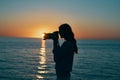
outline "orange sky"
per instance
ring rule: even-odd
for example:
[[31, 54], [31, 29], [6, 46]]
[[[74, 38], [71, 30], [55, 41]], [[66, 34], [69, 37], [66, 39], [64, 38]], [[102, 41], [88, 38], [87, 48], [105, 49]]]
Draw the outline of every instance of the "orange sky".
[[[52, 33], [54, 31], [58, 30], [59, 25], [63, 23], [62, 22], [58, 23], [60, 22], [56, 22], [56, 24], [54, 23], [55, 24], [51, 23], [37, 23], [25, 22], [26, 24], [23, 23], [19, 24], [14, 24], [16, 23], [12, 24], [6, 24], [4, 25], [9, 27], [5, 28], [1, 28], [0, 31], [0, 35], [3, 36], [21, 37], [28, 37], [41, 38], [41, 34], [46, 32], [47, 33]], [[99, 24], [99, 27], [95, 27], [95, 25], [84, 25], [86, 24], [79, 25], [77, 25], [82, 27], [76, 27], [78, 26], [74, 24], [70, 24], [72, 28], [76, 38], [85, 39], [116, 39], [120, 38], [119, 35], [120, 34], [119, 29], [115, 28], [114, 30], [114, 28], [110, 28], [106, 26], [105, 25], [104, 29], [101, 28]], [[101, 26], [103, 26], [102, 24]], [[17, 25], [17, 29], [16, 27]], [[88, 28], [85, 28], [86, 27]]]

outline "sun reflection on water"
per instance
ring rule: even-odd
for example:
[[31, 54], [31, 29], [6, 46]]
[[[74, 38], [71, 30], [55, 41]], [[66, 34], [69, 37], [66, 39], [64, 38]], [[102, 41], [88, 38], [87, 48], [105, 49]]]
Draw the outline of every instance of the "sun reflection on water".
[[41, 46], [40, 51], [39, 62], [39, 66], [36, 68], [38, 68], [37, 75], [36, 74], [37, 79], [44, 79], [47, 73], [46, 66], [47, 68], [46, 61], [46, 44], [45, 40], [41, 40]]

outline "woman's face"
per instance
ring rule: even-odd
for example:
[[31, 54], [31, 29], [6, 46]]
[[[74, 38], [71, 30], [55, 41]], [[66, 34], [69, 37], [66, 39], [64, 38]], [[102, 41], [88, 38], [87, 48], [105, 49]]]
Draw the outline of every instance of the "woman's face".
[[64, 39], [64, 34], [62, 30], [60, 29], [59, 28], [59, 33], [62, 39], [63, 37]]

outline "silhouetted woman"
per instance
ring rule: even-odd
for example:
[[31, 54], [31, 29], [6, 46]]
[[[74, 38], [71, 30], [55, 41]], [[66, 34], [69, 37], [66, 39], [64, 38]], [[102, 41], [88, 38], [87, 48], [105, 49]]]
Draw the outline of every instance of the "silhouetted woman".
[[59, 46], [58, 38], [53, 39], [53, 48], [54, 60], [56, 64], [55, 65], [56, 72], [57, 78], [57, 80], [70, 80], [71, 73], [70, 75], [70, 73], [72, 70], [73, 61], [74, 53], [77, 53], [78, 49], [77, 48], [76, 41], [74, 37], [74, 35], [71, 28], [68, 24], [64, 24], [60, 25], [59, 29], [59, 33], [62, 39], [63, 37], [65, 40], [63, 44], [61, 45], [63, 46]]

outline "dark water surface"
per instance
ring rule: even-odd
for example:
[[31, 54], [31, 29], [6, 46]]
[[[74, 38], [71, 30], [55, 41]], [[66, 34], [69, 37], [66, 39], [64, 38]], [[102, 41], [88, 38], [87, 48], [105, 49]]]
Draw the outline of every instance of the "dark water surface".
[[[46, 42], [40, 39], [14, 38], [10, 38], [0, 37], [0, 80], [55, 80], [56, 78], [54, 67], [55, 63], [54, 65], [52, 50], [52, 42], [51, 40], [47, 40]], [[73, 69], [72, 73], [71, 80], [120, 80], [120, 40], [77, 40], [77, 44], [79, 49], [79, 53], [77, 54], [75, 54], [74, 61]]]

